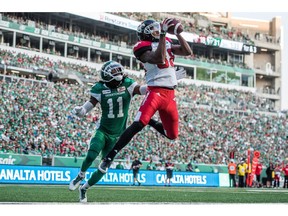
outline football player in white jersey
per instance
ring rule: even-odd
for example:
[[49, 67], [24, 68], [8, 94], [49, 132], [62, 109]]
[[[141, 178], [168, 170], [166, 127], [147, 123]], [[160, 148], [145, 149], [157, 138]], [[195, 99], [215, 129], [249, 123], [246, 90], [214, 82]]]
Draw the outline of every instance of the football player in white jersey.
[[141, 61], [144, 66], [146, 73], [147, 92], [133, 122], [122, 134], [112, 150], [108, 154], [100, 164], [98, 168], [105, 174], [117, 153], [129, 143], [133, 136], [143, 129], [150, 121], [154, 114], [158, 111], [162, 123], [155, 121], [153, 126], [159, 132], [171, 140], [178, 138], [178, 111], [175, 97], [174, 90], [177, 85], [177, 80], [174, 62], [175, 55], [187, 56], [192, 54], [192, 50], [186, 40], [181, 36], [181, 32], [175, 35], [180, 43], [173, 46], [171, 39], [167, 38], [166, 34], [169, 28], [175, 25], [172, 18], [168, 19], [165, 19], [161, 24], [153, 20], [145, 20], [137, 28], [138, 41], [134, 47], [133, 51], [136, 58]]

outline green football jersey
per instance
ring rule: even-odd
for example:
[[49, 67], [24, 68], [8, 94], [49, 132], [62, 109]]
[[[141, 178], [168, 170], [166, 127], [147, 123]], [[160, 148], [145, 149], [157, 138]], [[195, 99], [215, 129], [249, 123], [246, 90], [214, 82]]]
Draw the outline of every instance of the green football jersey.
[[113, 135], [119, 135], [125, 130], [127, 125], [128, 113], [131, 100], [133, 96], [133, 92], [137, 82], [131, 79], [126, 77], [120, 86], [116, 88], [112, 89], [106, 86], [105, 83], [99, 82], [95, 84], [92, 88], [90, 92], [91, 96], [97, 99], [101, 106], [102, 113], [100, 121], [98, 128], [106, 133]]

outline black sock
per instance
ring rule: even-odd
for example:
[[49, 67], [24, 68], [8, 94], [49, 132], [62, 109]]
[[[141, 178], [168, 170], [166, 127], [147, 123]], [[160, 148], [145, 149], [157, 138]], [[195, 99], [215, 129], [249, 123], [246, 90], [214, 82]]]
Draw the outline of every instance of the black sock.
[[147, 123], [159, 132], [159, 133], [168, 138], [165, 133], [162, 123], [157, 121], [153, 119], [150, 119], [149, 123]]
[[144, 125], [140, 122], [133, 122], [122, 134], [116, 143], [114, 147], [109, 153], [106, 157], [107, 160], [113, 161], [114, 158], [120, 150], [124, 148], [131, 140], [135, 134], [136, 134], [144, 128]]

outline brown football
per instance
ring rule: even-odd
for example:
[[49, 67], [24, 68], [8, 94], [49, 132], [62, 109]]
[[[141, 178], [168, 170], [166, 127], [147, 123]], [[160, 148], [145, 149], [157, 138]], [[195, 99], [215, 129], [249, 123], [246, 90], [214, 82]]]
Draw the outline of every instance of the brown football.
[[177, 34], [181, 34], [179, 33], [183, 32], [184, 29], [182, 23], [181, 25], [180, 21], [174, 18], [173, 18], [172, 22], [170, 23], [175, 24], [169, 28], [167, 32], [170, 34], [176, 35]]

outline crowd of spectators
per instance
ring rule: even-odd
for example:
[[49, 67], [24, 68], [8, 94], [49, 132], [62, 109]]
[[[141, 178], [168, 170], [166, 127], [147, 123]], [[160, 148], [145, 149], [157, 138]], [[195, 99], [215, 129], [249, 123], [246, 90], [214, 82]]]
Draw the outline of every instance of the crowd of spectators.
[[[174, 141], [170, 141], [153, 131], [151, 127], [146, 127], [139, 135], [135, 137], [125, 149], [119, 153], [117, 159], [123, 159], [138, 154], [142, 161], [162, 161], [169, 157], [176, 163], [186, 163], [225, 164], [228, 160], [230, 150], [235, 152], [236, 159], [245, 157], [248, 148], [261, 151], [264, 161], [281, 160], [286, 157], [288, 142], [288, 123], [286, 117], [274, 115], [261, 115], [259, 110], [257, 97], [253, 93], [203, 86], [179, 84], [177, 91], [180, 121], [180, 137]], [[49, 158], [55, 155], [71, 157], [78, 157], [85, 156], [90, 138], [95, 129], [100, 112], [98, 107], [82, 120], [70, 114], [72, 109], [75, 105], [83, 104], [88, 98], [88, 87], [77, 85], [71, 85], [61, 82], [56, 83], [33, 81], [25, 79], [14, 79], [10, 82], [4, 81], [2, 77], [0, 83], [1, 88], [0, 127], [0, 135], [1, 141], [0, 152], [8, 153], [37, 154]], [[143, 97], [138, 95], [132, 102], [129, 124], [133, 119]], [[229, 99], [231, 103], [224, 106], [219, 101], [224, 98]], [[251, 107], [248, 102], [253, 103]]]
[[[175, 17], [176, 14], [176, 18], [180, 20], [184, 28], [185, 32], [195, 33], [196, 34], [203, 37], [211, 37], [224, 39], [242, 42], [253, 45], [254, 43], [249, 34], [245, 33], [241, 30], [236, 28], [222, 25], [221, 27], [217, 27], [213, 25], [211, 21], [205, 16], [198, 13], [190, 13], [189, 16], [184, 17], [182, 12], [181, 16], [177, 16], [177, 13], [163, 13], [159, 13], [158, 19], [162, 19], [168, 16]], [[155, 16], [151, 13], [147, 13], [117, 12], [113, 12], [113, 14], [127, 18], [137, 21], [145, 20], [150, 18], [155, 19]], [[260, 37], [254, 37], [255, 40], [260, 40]], [[268, 43], [271, 40], [267, 40]]]
[[[153, 131], [150, 127], [146, 127], [123, 151], [118, 154], [118, 159], [123, 159], [133, 155], [138, 154], [141, 160], [154, 162], [163, 161], [169, 157], [176, 163], [190, 163], [221, 164], [226, 163], [230, 152], [235, 150], [237, 159], [244, 158], [248, 148], [260, 151], [263, 155], [265, 163], [272, 160], [280, 161], [287, 157], [288, 147], [287, 117], [272, 115], [263, 115], [258, 111], [269, 112], [266, 99], [257, 97], [254, 93], [230, 89], [217, 88], [208, 86], [191, 84], [191, 85], [179, 84], [177, 91], [177, 95], [179, 107], [180, 125], [180, 137], [174, 141], [169, 141]], [[54, 155], [58, 155], [70, 157], [75, 156], [80, 157], [85, 155], [87, 151], [89, 140], [95, 129], [100, 112], [98, 107], [82, 120], [71, 115], [72, 108], [76, 105], [83, 104], [88, 97], [88, 86], [72, 85], [61, 82], [56, 83], [33, 81], [25, 79], [15, 79], [11, 82], [4, 81], [0, 75], [0, 152], [9, 153], [34, 154], [49, 158]], [[53, 70], [74, 71], [95, 80], [99, 79], [96, 69], [63, 61], [57, 61], [47, 58], [4, 50], [0, 50], [0, 64], [22, 68], [42, 70], [47, 72]], [[133, 100], [129, 120], [133, 120], [142, 99], [140, 95]], [[89, 39], [96, 39], [81, 32], [74, 32], [56, 27], [55, 31], [67, 34], [72, 34]], [[28, 24], [29, 20], [18, 17], [8, 17], [8, 19], [21, 24]], [[36, 27], [47, 29], [52, 27], [44, 23], [35, 23]], [[145, 19], [144, 14], [138, 17], [137, 13], [132, 13], [135, 18]]]
[[[205, 16], [194, 13], [189, 16], [189, 18], [184, 16], [180, 17], [182, 23], [186, 32], [190, 32], [195, 33], [202, 36], [210, 36], [237, 41], [241, 41], [253, 44], [253, 42], [248, 35], [243, 33], [239, 30], [234, 28], [227, 28], [223, 26], [220, 28], [216, 28]], [[104, 35], [100, 35], [95, 33], [87, 32], [81, 30], [81, 26], [75, 25], [72, 27], [62, 26], [56, 23], [55, 25], [46, 23], [44, 21], [32, 19], [29, 17], [24, 17], [20, 14], [7, 13], [3, 13], [2, 20], [7, 21], [13, 22], [19, 24], [32, 26], [40, 29], [53, 31], [55, 32], [92, 40], [107, 42], [111, 40], [114, 42], [113, 38], [110, 38]], [[125, 12], [111, 12], [113, 14], [127, 18], [137, 21], [141, 21], [149, 18], [153, 18], [153, 13]], [[117, 44], [122, 41], [116, 40]], [[171, 16], [176, 14], [171, 13]], [[260, 37], [255, 37], [256, 40]], [[129, 41], [124, 41], [127, 42], [129, 45]]]
[[[131, 48], [129, 39], [124, 37], [125, 38], [119, 38], [117, 35], [111, 36], [89, 32], [81, 31], [81, 26], [73, 25], [73, 27], [64, 27], [60, 25], [50, 25], [40, 20], [36, 20], [32, 18], [24, 17], [20, 14], [8, 13], [1, 14], [1, 20], [8, 21], [23, 25], [27, 25], [46, 30], [48, 30], [63, 34], [74, 36], [81, 38], [115, 44], [116, 42], [120, 47], [123, 42]], [[182, 22], [184, 26], [185, 31], [195, 33], [201, 36], [209, 37], [207, 36], [215, 37], [237, 41], [241, 41], [250, 44], [254, 44], [249, 35], [243, 33], [238, 29], [221, 26], [216, 28], [206, 16], [201, 15], [198, 13], [182, 13], [179, 17]], [[235, 62], [226, 62], [225, 59], [213, 59], [207, 58], [203, 56], [200, 57], [196, 56], [188, 57], [194, 60], [202, 60], [207, 62], [231, 66], [235, 66], [248, 69], [247, 65]], [[120, 12], [116, 12], [111, 14], [113, 14], [135, 20], [139, 21], [153, 17], [153, 13], [140, 13]], [[267, 42], [272, 42], [272, 36], [260, 32], [256, 32], [254, 38], [256, 40], [261, 40], [265, 37]], [[43, 52], [55, 55], [63, 55], [59, 51], [55, 50], [51, 50], [48, 48], [43, 50]], [[158, 13], [162, 16], [172, 15], [176, 16], [179, 13]], [[17, 47], [26, 49], [27, 47], [17, 44]], [[81, 56], [81, 59], [87, 61], [87, 58]], [[75, 56], [68, 56], [71, 58], [75, 58]], [[35, 48], [30, 48], [33, 50]]]
[[[90, 40], [102, 42], [107, 43], [111, 43], [115, 45], [119, 45], [123, 44], [122, 42], [126, 43], [128, 47], [132, 48], [133, 43], [132, 45], [125, 37], [121, 38], [120, 38], [116, 35], [110, 36], [104, 33], [95, 31], [93, 32], [89, 31], [85, 31], [82, 27], [81, 24], [76, 24], [76, 23], [72, 26], [66, 25], [65, 23], [65, 26], [58, 23], [49, 24], [43, 20], [27, 17], [23, 16], [23, 14], [17, 13], [0, 13], [0, 20], [12, 22], [17, 24], [29, 26], [58, 33], [76, 37]], [[50, 50], [45, 50], [45, 52], [50, 53]], [[59, 51], [58, 52], [57, 50], [55, 54], [59, 55]]]
[[43, 21], [39, 20], [35, 20], [27, 17], [23, 17], [23, 15], [19, 14], [7, 13], [3, 13], [2, 18], [2, 20], [11, 22], [23, 25], [28, 25], [40, 29], [53, 31], [58, 33], [70, 35], [82, 38], [94, 40], [104, 40], [106, 39], [100, 36], [84, 32], [81, 31], [79, 26], [75, 26], [72, 28], [66, 28], [60, 25], [50, 25], [47, 23]]
[[[214, 25], [206, 16], [196, 12], [180, 12], [182, 13], [174, 12], [164, 12], [160, 13], [157, 13], [160, 20], [166, 17], [175, 17], [180, 20], [183, 25], [185, 32], [188, 32], [198, 34], [199, 36], [212, 37], [230, 40], [236, 41], [243, 42], [247, 44], [254, 45], [254, 40], [263, 41], [270, 43], [280, 43], [280, 38], [275, 38], [267, 32], [257, 32], [259, 31], [253, 32], [248, 29], [240, 29], [228, 26], [223, 25], [219, 26]], [[132, 20], [139, 21], [151, 18], [155, 20], [155, 14], [150, 13], [130, 12], [112, 12], [112, 14], [124, 17]]]
[[[120, 47], [123, 41], [126, 45], [130, 43], [123, 38], [122, 41], [119, 37], [115, 36], [112, 37], [88, 33], [86, 32], [82, 32], [80, 27], [74, 26], [71, 28], [64, 28], [59, 25], [57, 26], [49, 25], [39, 20], [31, 20], [28, 18], [15, 14], [7, 13], [3, 13], [2, 20], [8, 21], [23, 25], [31, 25], [38, 28], [46, 30], [54, 31], [58, 33], [74, 36], [91, 40], [102, 41], [102, 42], [115, 44], [116, 41]], [[188, 18], [183, 17], [183, 23], [187, 32], [193, 32], [198, 34], [198, 35], [207, 37], [210, 36], [224, 38], [234, 40], [241, 41], [243, 36], [241, 32], [237, 31], [232, 28], [233, 32], [229, 34], [229, 31], [223, 27], [217, 30], [211, 24], [203, 25], [207, 27], [205, 27], [197, 25], [198, 22], [193, 21], [194, 25], [187, 21]], [[203, 56], [199, 56], [196, 54], [185, 58], [188, 59], [216, 64], [219, 64], [234, 67], [234, 66], [247, 69], [250, 69], [246, 64], [239, 62], [228, 61], [225, 59], [216, 58], [216, 59]], [[114, 14], [138, 21], [152, 17], [152, 13], [132, 13], [118, 12]], [[190, 15], [190, 20], [204, 20], [204, 23], [209, 23], [209, 20], [204, 16], [202, 16], [196, 13], [197, 14]], [[59, 51], [48, 48], [43, 50], [44, 53], [61, 56], [62, 55]], [[16, 48], [29, 49], [40, 52], [38, 48], [32, 47], [28, 47], [17, 44]], [[82, 60], [87, 61], [87, 57], [79, 57], [70, 55], [67, 57], [76, 59], [80, 58]], [[128, 45], [131, 49], [132, 47]]]
[[[206, 86], [202, 86], [198, 87], [194, 84], [195, 85], [185, 86], [187, 92], [191, 91], [193, 92], [183, 96], [183, 102], [190, 102], [195, 101], [199, 104], [207, 105], [215, 107], [243, 110], [243, 111], [256, 109], [259, 111], [270, 111], [270, 106], [267, 101], [263, 98], [257, 97], [254, 93], [250, 92], [241, 91], [230, 89], [217, 88]], [[48, 72], [53, 71], [57, 74], [74, 73], [80, 76], [93, 80], [99, 80], [98, 74], [96, 68], [89, 67], [85, 65], [81, 65], [63, 61], [60, 60], [56, 61], [52, 59], [43, 57], [36, 55], [32, 56], [24, 53], [5, 50], [0, 49], [0, 63], [7, 66], [11, 66], [39, 71], [43, 71]], [[203, 92], [207, 92], [204, 95]]]
[[35, 71], [39, 71], [48, 72], [52, 71], [61, 74], [65, 74], [69, 73], [71, 74], [75, 73], [77, 75], [83, 76], [88, 79], [96, 79], [97, 73], [96, 69], [88, 66], [87, 65], [83, 65], [72, 63], [68, 61], [63, 61], [59, 60], [55, 61], [54, 59], [47, 57], [43, 57], [39, 55], [29, 55], [23, 52], [17, 52], [9, 50], [0, 49], [0, 63], [7, 66], [12, 66], [25, 69], [29, 69]]
[[228, 60], [228, 61], [225, 59], [221, 59], [220, 57], [213, 59], [215, 58], [209, 58], [202, 55], [201, 55], [194, 54], [190, 56], [186, 56], [183, 58], [197, 61], [204, 62], [214, 64], [223, 65], [232, 67], [236, 67], [246, 69], [253, 69], [243, 62], [235, 61], [234, 61], [231, 59]]
[[[17, 79], [12, 82], [6, 82], [1, 79], [1, 109], [0, 115], [1, 139], [0, 152], [10, 152], [28, 154], [39, 154], [45, 157], [51, 157], [53, 154], [58, 155], [72, 156], [76, 150], [80, 157], [87, 151], [87, 144], [90, 138], [89, 137], [94, 125], [85, 121], [78, 124], [79, 119], [76, 119], [70, 114], [71, 108], [75, 103], [80, 103], [84, 101], [84, 97], [77, 97], [84, 94], [84, 90], [75, 85], [69, 85], [61, 83], [54, 84], [46, 82], [42, 82], [34, 81], [32, 85], [27, 79]], [[87, 131], [84, 130], [88, 127]]]

